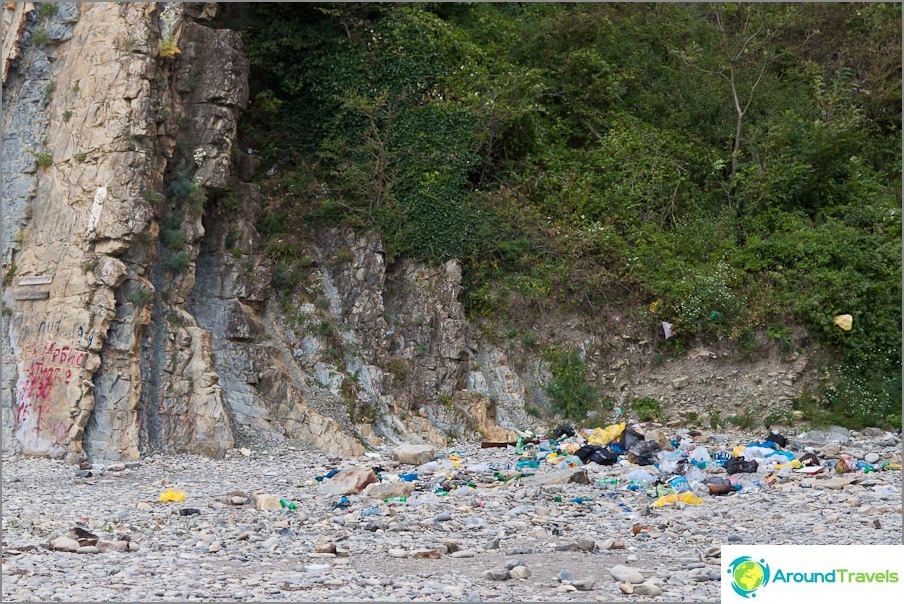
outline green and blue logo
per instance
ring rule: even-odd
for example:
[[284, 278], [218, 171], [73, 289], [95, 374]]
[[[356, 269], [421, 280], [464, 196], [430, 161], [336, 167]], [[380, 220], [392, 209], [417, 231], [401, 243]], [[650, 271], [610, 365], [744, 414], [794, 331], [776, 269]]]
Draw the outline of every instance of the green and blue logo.
[[732, 561], [728, 566], [727, 572], [731, 577], [732, 588], [739, 595], [745, 598], [752, 598], [756, 596], [755, 592], [769, 583], [770, 577], [770, 569], [768, 564], [762, 559], [758, 562], [747, 556], [741, 556]]

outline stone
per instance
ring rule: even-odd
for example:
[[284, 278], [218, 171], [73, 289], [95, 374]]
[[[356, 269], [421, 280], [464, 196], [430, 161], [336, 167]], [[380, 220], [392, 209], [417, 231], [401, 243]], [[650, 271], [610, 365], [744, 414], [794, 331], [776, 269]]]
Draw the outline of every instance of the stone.
[[336, 554], [337, 548], [335, 543], [328, 543], [326, 544], [322, 544], [314, 546], [314, 553], [321, 553]]
[[634, 584], [638, 584], [644, 582], [644, 578], [641, 572], [634, 568], [621, 565], [616, 565], [609, 570], [611, 576], [620, 582], [625, 582]]
[[574, 580], [574, 575], [571, 571], [563, 569], [558, 574], [558, 581], [570, 581]]
[[657, 585], [648, 581], [634, 586], [634, 594], [654, 597], [662, 594], [662, 589]]
[[396, 447], [392, 450], [392, 458], [401, 463], [419, 466], [433, 460], [436, 455], [434, 447], [429, 445], [422, 445], [405, 443]]
[[100, 552], [125, 552], [129, 551], [129, 542], [125, 541], [119, 541], [102, 539], [98, 539], [96, 546]]
[[510, 571], [505, 569], [490, 569], [492, 570], [485, 571], [484, 575], [487, 579], [495, 581], [502, 581], [507, 580], [511, 578]]
[[410, 557], [414, 559], [438, 559], [442, 556], [439, 551], [431, 549], [419, 549], [411, 552]]
[[591, 578], [586, 578], [584, 579], [577, 579], [572, 581], [571, 584], [579, 591], [592, 591], [595, 585], [595, 580]]
[[512, 579], [526, 579], [531, 576], [531, 572], [529, 568], [525, 566], [517, 566], [509, 571], [509, 573]]
[[841, 446], [837, 443], [832, 442], [827, 444], [822, 447], [822, 452], [825, 457], [836, 457], [840, 454], [841, 450]]
[[56, 551], [71, 552], [76, 552], [80, 546], [77, 540], [67, 537], [58, 537], [50, 541], [50, 548]]
[[581, 467], [574, 467], [542, 473], [538, 473], [523, 479], [522, 484], [529, 486], [542, 486], [568, 484], [572, 483], [579, 484], [589, 484], [590, 480], [585, 469]]
[[408, 558], [408, 552], [403, 549], [395, 548], [388, 550], [388, 555], [393, 558]]
[[257, 494], [252, 497], [253, 503], [254, 510], [264, 511], [265, 510], [274, 511], [283, 509], [278, 497], [267, 494]]
[[470, 558], [476, 555], [473, 550], [461, 550], [450, 553], [451, 558]]
[[318, 488], [318, 492], [323, 495], [332, 496], [340, 496], [361, 493], [367, 485], [378, 482], [376, 475], [371, 469], [367, 468], [354, 466], [341, 471], [329, 479], [325, 479]]
[[414, 492], [415, 486], [413, 483], [401, 481], [399, 482], [373, 483], [368, 485], [361, 494], [364, 496], [381, 500], [399, 497], [406, 497], [410, 495]]
[[879, 454], [872, 452], [865, 455], [864, 459], [867, 463], [874, 464], [878, 462], [881, 458]]
[[136, 509], [141, 510], [147, 510], [151, 508], [151, 504], [147, 502], [138, 502], [136, 505]]
[[94, 554], [99, 553], [100, 549], [96, 546], [80, 546], [76, 551], [77, 553], [82, 554]]

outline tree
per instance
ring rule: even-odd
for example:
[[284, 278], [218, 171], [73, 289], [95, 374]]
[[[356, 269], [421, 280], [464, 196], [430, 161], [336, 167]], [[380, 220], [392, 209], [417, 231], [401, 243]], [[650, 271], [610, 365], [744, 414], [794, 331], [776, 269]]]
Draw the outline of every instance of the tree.
[[736, 122], [731, 159], [731, 178], [737, 174], [744, 121], [770, 65], [779, 54], [791, 51], [804, 45], [815, 32], [809, 34], [803, 42], [797, 46], [779, 51], [777, 42], [793, 15], [794, 8], [785, 6], [768, 6], [760, 4], [738, 4], [731, 3], [713, 7], [712, 19], [715, 26], [718, 48], [715, 52], [705, 52], [695, 41], [688, 48], [675, 52], [685, 64], [703, 73], [722, 78], [729, 86]]

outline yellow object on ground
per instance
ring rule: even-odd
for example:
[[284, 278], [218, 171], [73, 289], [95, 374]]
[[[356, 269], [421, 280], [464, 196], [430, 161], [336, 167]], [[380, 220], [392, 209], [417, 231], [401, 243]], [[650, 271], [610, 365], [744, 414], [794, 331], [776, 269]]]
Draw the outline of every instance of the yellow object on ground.
[[852, 324], [853, 320], [851, 314], [842, 314], [834, 317], [834, 324], [838, 326], [842, 329], [849, 332], [852, 328]]
[[581, 446], [576, 443], [567, 443], [561, 447], [561, 451], [572, 454], [579, 450]]
[[739, 445], [734, 448], [731, 453], [732, 458], [733, 457], [740, 457], [743, 453], [745, 446], [743, 445]]
[[168, 489], [160, 495], [159, 500], [161, 502], [178, 502], [185, 501], [185, 493], [181, 491], [175, 491], [172, 489]]
[[703, 499], [690, 492], [685, 492], [678, 494], [670, 494], [659, 498], [654, 504], [657, 507], [661, 508], [665, 505], [674, 504], [680, 501], [681, 502], [692, 505], [697, 505], [703, 503]]
[[552, 464], [558, 464], [562, 462], [566, 459], [566, 456], [561, 456], [555, 453], [550, 453], [546, 458], [547, 463]]
[[599, 446], [604, 446], [617, 439], [626, 428], [626, 423], [622, 422], [621, 424], [615, 424], [607, 426], [605, 429], [599, 428], [595, 429], [594, 431], [588, 439], [588, 444]]
[[790, 467], [796, 469], [801, 468], [802, 466], [801, 462], [795, 458], [788, 463], [784, 464], [777, 464], [775, 467], [776, 470], [780, 470], [784, 468]]

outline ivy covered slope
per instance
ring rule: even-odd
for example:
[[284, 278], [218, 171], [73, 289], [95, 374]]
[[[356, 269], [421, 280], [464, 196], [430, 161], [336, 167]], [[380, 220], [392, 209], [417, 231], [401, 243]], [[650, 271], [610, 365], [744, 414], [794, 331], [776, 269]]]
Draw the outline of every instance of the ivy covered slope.
[[[888, 4], [727, 5], [519, 4], [453, 4], [231, 5], [223, 17], [242, 32], [252, 64], [253, 103], [245, 119], [243, 138], [277, 172], [262, 183], [271, 195], [261, 231], [278, 236], [279, 285], [290, 284], [296, 259], [286, 245], [312, 228], [338, 224], [378, 230], [390, 256], [435, 261], [456, 257], [464, 263], [466, 304], [473, 319], [503, 325], [524, 322], [534, 309], [554, 307], [593, 315], [613, 303], [653, 329], [662, 319], [672, 322], [677, 336], [661, 344], [664, 352], [678, 354], [693, 341], [729, 338], [751, 348], [758, 332], [786, 342], [794, 328], [803, 326], [828, 349], [837, 387], [815, 397], [824, 407], [811, 410], [854, 425], [900, 422], [901, 266], [900, 155], [901, 133], [901, 5]], [[833, 324], [834, 315], [851, 313], [854, 329], [847, 333]]]

